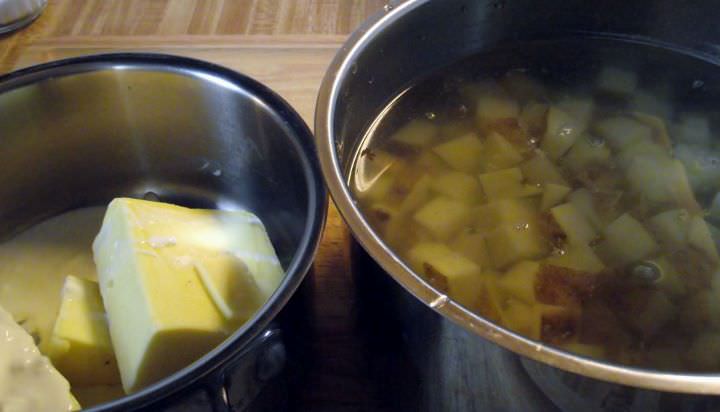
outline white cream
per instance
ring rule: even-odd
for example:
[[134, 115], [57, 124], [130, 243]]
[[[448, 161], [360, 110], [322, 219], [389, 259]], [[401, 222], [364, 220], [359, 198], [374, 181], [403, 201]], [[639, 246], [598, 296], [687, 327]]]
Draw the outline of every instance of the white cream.
[[0, 307], [0, 411], [7, 412], [46, 412], [68, 411], [72, 410], [72, 405], [69, 382], [51, 365], [49, 360], [40, 353], [31, 336], [15, 322], [10, 314]]

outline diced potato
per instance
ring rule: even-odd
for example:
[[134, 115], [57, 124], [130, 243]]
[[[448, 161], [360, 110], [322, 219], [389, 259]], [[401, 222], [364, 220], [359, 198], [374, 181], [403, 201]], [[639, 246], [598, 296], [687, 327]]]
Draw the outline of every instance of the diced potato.
[[451, 245], [451, 249], [471, 260], [475, 262], [483, 268], [492, 267], [488, 253], [484, 237], [482, 233], [475, 231], [462, 231]]
[[446, 142], [434, 147], [432, 151], [445, 161], [451, 167], [462, 172], [471, 173], [479, 170], [483, 151], [483, 145], [479, 138], [474, 133], [470, 133]]
[[462, 202], [468, 204], [476, 203], [481, 197], [480, 185], [476, 177], [460, 172], [453, 171], [442, 174], [433, 178], [431, 184], [433, 191], [439, 194], [445, 195], [451, 198]]
[[618, 265], [623, 265], [641, 260], [655, 253], [658, 249], [658, 245], [652, 236], [644, 227], [641, 223], [627, 213], [625, 213], [606, 227], [604, 232], [603, 251], [609, 255], [608, 258]]
[[586, 272], [564, 267], [543, 263], [540, 268], [537, 278], [535, 291], [537, 300], [543, 304], [573, 307], [579, 307], [583, 300], [592, 294], [596, 283], [596, 277]]
[[571, 203], [567, 203], [554, 207], [550, 210], [551, 214], [557, 223], [566, 235], [570, 243], [574, 245], [588, 245], [593, 239], [597, 238], [598, 234], [590, 223], [581, 212], [576, 209]]
[[646, 338], [652, 337], [668, 322], [675, 316], [676, 308], [663, 292], [657, 291], [642, 292], [635, 295], [632, 291], [623, 296], [629, 304], [628, 310], [623, 313], [624, 318], [630, 326]]
[[544, 135], [547, 125], [547, 115], [549, 108], [549, 104], [538, 102], [532, 102], [525, 105], [520, 113], [519, 122], [522, 127], [533, 137], [538, 138]]
[[652, 129], [647, 125], [635, 119], [628, 117], [618, 116], [604, 119], [595, 124], [595, 128], [598, 134], [607, 140], [613, 148], [621, 150], [628, 145], [639, 142], [652, 142]]
[[569, 203], [571, 203], [597, 230], [601, 230], [603, 226], [601, 219], [596, 210], [594, 205], [593, 196], [587, 188], [579, 188], [572, 192], [568, 197]]
[[428, 175], [424, 175], [417, 180], [407, 195], [402, 201], [399, 208], [402, 213], [411, 213], [428, 201], [431, 195], [432, 185], [432, 178]]
[[570, 188], [564, 185], [560, 185], [553, 183], [549, 183], [545, 185], [541, 201], [541, 210], [546, 211], [560, 203], [567, 195], [570, 191]]
[[462, 137], [474, 133], [475, 127], [474, 123], [467, 120], [461, 120], [457, 121], [450, 121], [446, 123], [440, 124], [438, 134], [444, 139], [448, 140]]
[[583, 130], [585, 130], [594, 110], [594, 99], [590, 96], [582, 96], [579, 95], [575, 96], [566, 96], [559, 100], [557, 104], [557, 107], [573, 117]]
[[720, 189], [720, 149], [707, 145], [700, 145], [680, 143], [674, 146], [673, 151], [674, 157], [683, 164], [690, 184], [695, 193], [699, 193], [706, 194], [716, 192]]
[[598, 273], [605, 269], [605, 266], [589, 246], [581, 245], [571, 245], [566, 247], [563, 254], [548, 257], [547, 262], [552, 265], [571, 269], [582, 272], [593, 273]]
[[464, 306], [472, 308], [480, 296], [482, 287], [481, 268], [478, 264], [451, 250], [446, 245], [439, 243], [418, 243], [408, 253], [410, 263], [414, 270], [426, 276], [441, 276], [445, 279], [449, 295], [455, 300]]
[[382, 151], [378, 151], [371, 156], [365, 156], [358, 162], [355, 179], [355, 184], [357, 196], [361, 199], [371, 201], [380, 201], [385, 199], [395, 183], [397, 173], [397, 169], [402, 167], [402, 162], [394, 156]]
[[464, 99], [469, 103], [475, 103], [481, 96], [488, 95], [504, 95], [507, 93], [503, 89], [495, 80], [489, 79], [483, 79], [483, 80], [472, 82], [464, 82], [459, 88], [459, 92], [463, 99]]
[[579, 335], [581, 315], [579, 308], [571, 307], [540, 304], [535, 306], [536, 310], [539, 312], [541, 336], [542, 341], [557, 345], [572, 341]]
[[442, 240], [447, 239], [464, 225], [470, 221], [470, 208], [462, 202], [441, 196], [435, 198], [426, 204], [415, 213], [414, 220], [438, 238]]
[[520, 109], [518, 103], [512, 98], [506, 95], [494, 94], [487, 94], [478, 97], [476, 104], [476, 120], [479, 126], [482, 128], [491, 123], [500, 120], [510, 118], [516, 118], [519, 114]]
[[577, 172], [584, 170], [592, 166], [607, 164], [610, 158], [610, 151], [603, 139], [594, 137], [589, 135], [583, 135], [578, 138], [563, 159], [564, 164], [572, 171]]
[[424, 147], [433, 142], [438, 132], [438, 126], [426, 119], [414, 119], [409, 122], [396, 131], [390, 138], [390, 141], [411, 147], [419, 148]]
[[485, 170], [490, 171], [498, 170], [512, 167], [522, 162], [523, 158], [516, 148], [500, 134], [496, 132], [491, 132], [487, 137], [485, 142], [483, 155], [484, 159]]
[[596, 81], [596, 85], [599, 90], [615, 94], [628, 95], [635, 91], [638, 81], [636, 72], [609, 66], [606, 67], [600, 72]]
[[475, 308], [483, 317], [496, 323], [502, 323], [501, 314], [503, 305], [502, 302], [503, 300], [495, 284], [496, 273], [484, 273], [482, 276], [482, 286], [479, 298], [477, 299]]
[[569, 342], [561, 345], [562, 348], [570, 352], [586, 357], [594, 359], [604, 359], [606, 352], [604, 346], [592, 344], [588, 344], [573, 342]]
[[533, 184], [542, 184], [553, 183], [567, 186], [568, 184], [556, 167], [541, 151], [536, 151], [533, 157], [519, 166], [527, 182]]
[[689, 223], [687, 235], [688, 237], [688, 243], [693, 247], [702, 252], [711, 260], [716, 263], [720, 262], [716, 246], [707, 223], [701, 216], [697, 215], [691, 218]]
[[476, 222], [478, 230], [482, 232], [488, 231], [502, 225], [514, 227], [520, 227], [536, 223], [537, 216], [530, 204], [522, 199], [512, 198], [495, 201], [479, 207], [477, 210], [477, 220]]
[[505, 274], [500, 276], [496, 283], [497, 287], [504, 293], [522, 301], [528, 304], [532, 304], [536, 303], [535, 292], [535, 282], [537, 274], [539, 270], [539, 263], [531, 261], [522, 261], [512, 266]]
[[669, 116], [658, 116], [646, 113], [638, 112], [633, 114], [636, 119], [652, 128], [654, 132], [653, 140], [662, 147], [668, 149], [672, 147], [673, 143], [669, 136], [666, 124], [664, 119], [669, 118]]
[[491, 260], [496, 268], [503, 268], [522, 260], [536, 259], [542, 257], [548, 250], [548, 246], [535, 224], [527, 224], [523, 226], [501, 226], [489, 233], [486, 238], [486, 242]]
[[682, 248], [686, 246], [688, 235], [688, 230], [691, 219], [691, 217], [687, 210], [683, 209], [673, 209], [658, 214], [648, 219], [648, 227], [655, 235], [658, 240], [667, 250], [671, 252]]
[[501, 317], [503, 326], [530, 339], [540, 340], [540, 319], [537, 310], [531, 305], [525, 303], [517, 299], [508, 299], [503, 307], [501, 311]]
[[712, 139], [710, 123], [707, 117], [697, 113], [685, 113], [680, 116], [680, 120], [673, 126], [673, 137], [679, 142], [697, 144], [706, 147], [709, 145]]
[[568, 151], [580, 134], [584, 131], [583, 126], [572, 116], [563, 110], [555, 106], [551, 106], [548, 111], [547, 118], [547, 126], [545, 134], [540, 147], [551, 160], [557, 160]]
[[630, 186], [637, 192], [643, 195], [648, 201], [658, 204], [673, 204], [696, 212], [699, 208], [688, 182], [684, 167], [681, 162], [667, 157], [661, 158], [649, 156], [638, 156], [632, 162], [627, 171], [627, 178]]
[[671, 118], [673, 114], [673, 109], [669, 99], [665, 96], [658, 96], [658, 94], [642, 90], [638, 90], [633, 93], [630, 101], [630, 105], [633, 109], [652, 116], [655, 117], [667, 119]]
[[668, 149], [652, 141], [638, 141], [627, 145], [617, 154], [616, 163], [623, 169], [627, 169], [635, 159], [641, 156], [644, 157], [662, 159], [670, 158], [670, 153]]
[[415, 160], [415, 165], [423, 170], [428, 174], [432, 175], [445, 172], [451, 170], [449, 166], [445, 161], [433, 152], [428, 150], [423, 150], [418, 156]]
[[510, 168], [503, 170], [481, 174], [479, 179], [483, 192], [488, 199], [495, 200], [503, 198], [516, 197], [521, 196], [526, 188], [523, 182], [523, 177], [519, 168]]
[[695, 337], [685, 355], [688, 362], [695, 369], [708, 371], [720, 369], [720, 333], [707, 331], [700, 334]]

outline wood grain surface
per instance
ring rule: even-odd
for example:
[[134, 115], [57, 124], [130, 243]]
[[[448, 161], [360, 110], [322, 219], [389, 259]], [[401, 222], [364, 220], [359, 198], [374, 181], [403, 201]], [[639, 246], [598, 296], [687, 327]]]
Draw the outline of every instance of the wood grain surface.
[[[160, 52], [199, 58], [237, 70], [262, 82], [283, 96], [302, 116], [311, 128], [316, 95], [327, 65], [352, 30], [372, 14], [381, 10], [384, 2], [380, 0], [50, 0], [47, 8], [33, 24], [13, 34], [0, 36], [0, 73], [42, 62], [86, 54], [127, 51]], [[311, 345], [316, 352], [327, 354], [317, 358], [301, 396], [301, 410], [349, 411], [377, 409], [373, 399], [373, 389], [365, 372], [366, 367], [354, 329], [353, 306], [354, 287], [349, 268], [349, 231], [331, 203], [327, 224], [311, 277], [313, 324], [309, 333]]]

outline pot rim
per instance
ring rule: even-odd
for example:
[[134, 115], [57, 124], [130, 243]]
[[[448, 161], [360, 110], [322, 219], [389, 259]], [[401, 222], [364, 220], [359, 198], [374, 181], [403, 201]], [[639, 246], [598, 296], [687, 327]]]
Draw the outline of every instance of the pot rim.
[[[196, 383], [223, 372], [228, 362], [241, 353], [265, 330], [295, 292], [309, 270], [317, 251], [327, 216], [327, 194], [314, 145], [312, 132], [302, 118], [283, 98], [266, 86], [248, 76], [222, 66], [196, 59], [168, 54], [152, 53], [108, 53], [69, 58], [23, 68], [0, 76], [0, 94], [26, 85], [58, 77], [110, 70], [143, 70], [176, 72], [193, 77], [200, 81], [214, 81], [221, 87], [239, 90], [253, 97], [281, 120], [289, 131], [288, 140], [299, 154], [308, 184], [308, 204], [307, 223], [300, 244], [287, 268], [282, 282], [275, 292], [255, 315], [217, 347], [181, 370], [135, 393], [84, 410], [95, 412], [104, 411], [123, 411], [145, 407], [155, 402], [175, 395]], [[205, 384], [205, 390], [221, 390], [211, 384]], [[221, 384], [223, 379], [213, 379]]]
[[432, 0], [403, 0], [393, 7], [387, 7], [363, 23], [343, 45], [331, 63], [322, 82], [317, 101], [315, 116], [315, 133], [322, 171], [332, 199], [357, 240], [376, 262], [406, 290], [438, 313], [469, 331], [520, 355], [566, 371], [605, 381], [647, 389], [694, 394], [720, 394], [720, 374], [700, 374], [667, 372], [612, 364], [584, 357], [531, 340], [493, 323], [462, 307], [434, 288], [417, 275], [385, 244], [363, 216], [351, 194], [337, 154], [335, 139], [338, 132], [334, 127], [335, 110], [340, 96], [340, 87], [352, 74], [353, 63], [366, 48], [371, 47], [375, 38], [390, 25], [399, 24], [406, 15], [423, 6]]

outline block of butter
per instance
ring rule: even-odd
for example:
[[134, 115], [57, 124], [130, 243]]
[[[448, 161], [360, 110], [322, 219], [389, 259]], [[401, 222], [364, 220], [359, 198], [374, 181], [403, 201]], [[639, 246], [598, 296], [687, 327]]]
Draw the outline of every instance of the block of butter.
[[62, 297], [60, 308], [53, 328], [51, 337], [46, 346], [46, 352], [58, 370], [75, 385], [107, 385], [119, 383], [120, 379], [110, 338], [106, 316], [97, 282], [69, 275], [65, 279], [61, 293]]
[[163, 203], [118, 197], [109, 204], [101, 229], [93, 244], [93, 250], [101, 292], [109, 320], [110, 332], [124, 389], [130, 393], [156, 381], [186, 366], [216, 346], [255, 312], [277, 288], [284, 273], [263, 225], [254, 214], [244, 211], [223, 211], [186, 208]]
[[79, 406], [71, 395], [69, 383], [52, 365], [49, 360], [40, 353], [32, 337], [20, 326], [13, 319], [9, 313], [0, 306], [0, 411], [31, 412], [52, 412], [78, 410]]

